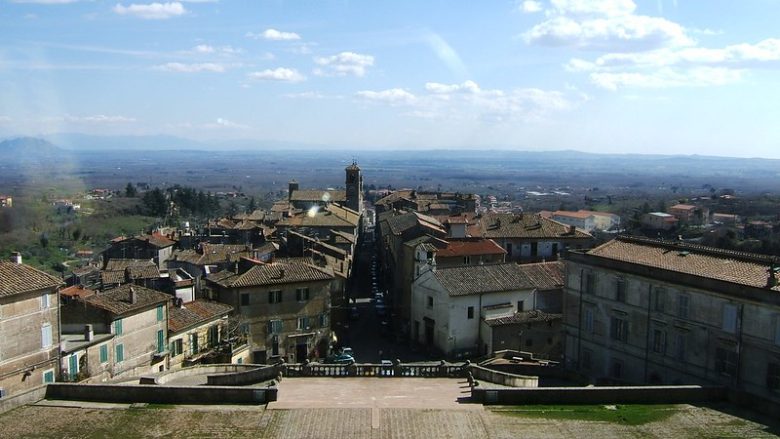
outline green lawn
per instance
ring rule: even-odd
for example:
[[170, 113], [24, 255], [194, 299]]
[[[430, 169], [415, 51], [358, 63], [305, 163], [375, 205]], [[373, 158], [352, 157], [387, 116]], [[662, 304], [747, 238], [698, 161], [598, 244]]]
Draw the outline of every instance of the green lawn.
[[607, 422], [626, 425], [642, 425], [647, 423], [665, 420], [679, 411], [679, 407], [675, 405], [527, 405], [523, 406], [512, 406], [490, 407], [495, 412], [513, 416], [550, 419], [569, 420], [577, 420], [601, 422]]

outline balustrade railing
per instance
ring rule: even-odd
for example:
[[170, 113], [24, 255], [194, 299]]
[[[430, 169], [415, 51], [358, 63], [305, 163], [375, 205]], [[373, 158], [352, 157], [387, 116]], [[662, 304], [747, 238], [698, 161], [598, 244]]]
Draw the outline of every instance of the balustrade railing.
[[287, 377], [411, 377], [462, 378], [466, 376], [469, 363], [457, 363], [417, 364], [412, 363], [406, 364], [397, 362], [393, 364], [371, 364], [367, 363], [339, 364], [309, 363], [282, 364], [283, 375]]

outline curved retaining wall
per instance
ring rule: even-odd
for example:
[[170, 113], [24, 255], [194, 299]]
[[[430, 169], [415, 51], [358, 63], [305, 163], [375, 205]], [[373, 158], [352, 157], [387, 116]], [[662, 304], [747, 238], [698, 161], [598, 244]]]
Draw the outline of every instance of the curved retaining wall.
[[170, 386], [136, 385], [87, 384], [69, 383], [53, 383], [47, 385], [46, 394], [47, 399], [75, 400], [118, 403], [149, 403], [172, 404], [262, 404], [277, 400], [277, 387], [264, 388], [219, 386]]
[[253, 384], [265, 381], [276, 379], [282, 367], [272, 365], [268, 366], [255, 365], [251, 369], [243, 371], [237, 371], [234, 373], [227, 373], [219, 375], [209, 375], [207, 378], [207, 385], [212, 386], [241, 386]]
[[520, 375], [503, 372], [490, 369], [476, 365], [470, 365], [469, 369], [474, 379], [475, 379], [511, 387], [515, 387], [534, 388], [538, 387], [539, 376]]
[[164, 385], [169, 382], [178, 379], [192, 376], [203, 375], [225, 374], [234, 373], [239, 373], [255, 369], [265, 366], [261, 365], [248, 365], [226, 364], [215, 364], [211, 365], [200, 365], [177, 369], [153, 376], [140, 377], [140, 384], [149, 384]]

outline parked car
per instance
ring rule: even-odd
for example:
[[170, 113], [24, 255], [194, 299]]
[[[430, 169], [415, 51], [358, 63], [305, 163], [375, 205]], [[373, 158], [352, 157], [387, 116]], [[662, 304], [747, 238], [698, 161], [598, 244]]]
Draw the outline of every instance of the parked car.
[[355, 362], [354, 356], [342, 353], [340, 354], [331, 355], [325, 358], [325, 363], [330, 364], [350, 364]]
[[389, 360], [381, 360], [381, 367], [380, 376], [392, 376], [393, 374], [393, 363]]

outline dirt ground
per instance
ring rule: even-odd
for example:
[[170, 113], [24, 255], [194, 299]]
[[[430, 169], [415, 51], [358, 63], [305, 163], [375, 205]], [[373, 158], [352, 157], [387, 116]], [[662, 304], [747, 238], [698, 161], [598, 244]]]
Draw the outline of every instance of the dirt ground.
[[727, 413], [732, 410], [729, 406], [710, 408], [682, 405], [675, 408], [676, 413], [663, 421], [636, 426], [629, 426], [611, 423], [516, 417], [486, 408], [477, 410], [401, 407], [267, 409], [263, 406], [151, 406], [136, 408], [121, 404], [105, 405], [86, 403], [54, 403], [70, 406], [64, 407], [38, 405], [22, 407], [0, 416], [0, 437], [7, 438], [284, 438], [319, 438], [323, 439], [370, 438], [532, 438], [618, 438], [631, 437], [654, 438], [753, 438], [776, 437], [780, 430]]

